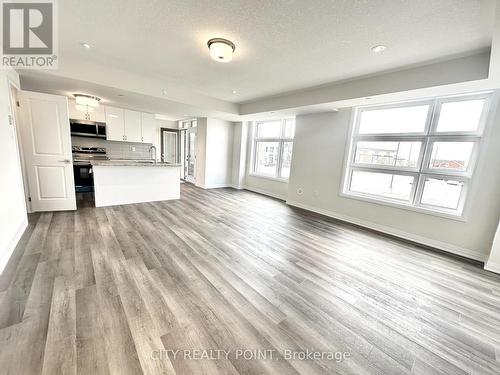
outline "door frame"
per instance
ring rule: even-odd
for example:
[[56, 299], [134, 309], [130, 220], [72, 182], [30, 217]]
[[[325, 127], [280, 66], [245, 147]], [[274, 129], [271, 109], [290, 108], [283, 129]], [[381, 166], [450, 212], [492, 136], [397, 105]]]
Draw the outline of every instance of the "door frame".
[[161, 160], [163, 163], [164, 159], [163, 151], [164, 149], [164, 140], [163, 133], [166, 132], [175, 132], [177, 135], [177, 146], [178, 144], [176, 157], [177, 159], [177, 163], [179, 163], [180, 159], [180, 131], [179, 129], [169, 128], [160, 127], [160, 150]]
[[[9, 94], [11, 116], [13, 117], [14, 127], [16, 138], [17, 148], [21, 170], [22, 179], [24, 194], [26, 210], [28, 213], [32, 213], [31, 203], [29, 199], [30, 195], [28, 181], [26, 165], [25, 163], [24, 150], [23, 150], [20, 126], [19, 103], [17, 95], [21, 89], [19, 85], [9, 77], [7, 78], [8, 82]], [[15, 91], [15, 97], [13, 94]]]

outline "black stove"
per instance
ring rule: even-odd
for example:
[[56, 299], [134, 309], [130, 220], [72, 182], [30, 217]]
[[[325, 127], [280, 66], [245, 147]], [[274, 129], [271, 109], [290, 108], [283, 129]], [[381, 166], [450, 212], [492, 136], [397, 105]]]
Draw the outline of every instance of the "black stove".
[[93, 147], [73, 146], [72, 148], [75, 185], [76, 192], [94, 192], [93, 179], [93, 174], [91, 162], [93, 160], [108, 160], [105, 148], [97, 147]]

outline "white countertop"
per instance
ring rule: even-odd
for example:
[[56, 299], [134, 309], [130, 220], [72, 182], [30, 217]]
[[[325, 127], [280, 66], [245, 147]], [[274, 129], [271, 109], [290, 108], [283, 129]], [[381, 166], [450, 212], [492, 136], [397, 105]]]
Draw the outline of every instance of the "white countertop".
[[153, 162], [149, 160], [92, 160], [91, 163], [92, 166], [131, 166], [162, 167], [180, 167], [180, 164], [160, 162]]

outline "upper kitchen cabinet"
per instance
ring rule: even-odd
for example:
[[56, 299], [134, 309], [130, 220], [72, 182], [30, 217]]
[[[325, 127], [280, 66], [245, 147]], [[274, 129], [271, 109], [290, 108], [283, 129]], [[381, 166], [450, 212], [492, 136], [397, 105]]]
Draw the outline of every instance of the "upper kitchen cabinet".
[[156, 121], [155, 116], [154, 114], [146, 113], [141, 113], [141, 130], [142, 136], [141, 141], [144, 143], [154, 143], [154, 141], [156, 134]]
[[140, 112], [124, 109], [125, 117], [125, 141], [132, 142], [142, 142], [141, 118], [141, 114]]
[[115, 107], [105, 106], [106, 140], [142, 143], [153, 143], [155, 138], [156, 122], [154, 114], [144, 113]]
[[105, 118], [106, 126], [106, 139], [114, 141], [125, 141], [125, 119], [124, 110], [125, 109], [107, 106], [105, 108], [106, 120]]
[[78, 109], [77, 110], [76, 101], [72, 99], [68, 99], [69, 117], [71, 119], [85, 120], [89, 121], [102, 122], [106, 122], [105, 108], [101, 104], [97, 107], [88, 107], [88, 111], [82, 111]]

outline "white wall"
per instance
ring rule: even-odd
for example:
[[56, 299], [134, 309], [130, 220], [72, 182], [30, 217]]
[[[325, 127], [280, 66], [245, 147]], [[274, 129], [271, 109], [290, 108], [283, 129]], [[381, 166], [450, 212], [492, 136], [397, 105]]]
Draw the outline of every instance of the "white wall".
[[233, 123], [228, 121], [210, 118], [197, 118], [197, 124], [196, 147], [196, 185], [205, 189], [232, 186], [233, 141]]
[[494, 239], [489, 258], [484, 268], [493, 272], [500, 273], [500, 221], [499, 221], [496, 233]]
[[[487, 259], [498, 222], [500, 211], [500, 196], [499, 192], [500, 180], [500, 110], [496, 113], [492, 107], [489, 129], [475, 175], [475, 184], [468, 198], [468, 215], [466, 223], [459, 221], [387, 206], [361, 201], [339, 196], [345, 150], [348, 145], [348, 138], [352, 109], [343, 109], [336, 113], [312, 114], [297, 117], [292, 164], [287, 203], [413, 240], [454, 253], [483, 261]], [[299, 187], [303, 189], [303, 195], [296, 193]]]
[[206, 151], [205, 182], [205, 188], [213, 188], [231, 186], [231, 175], [233, 144], [233, 123], [219, 119], [207, 118], [207, 125]]
[[233, 125], [233, 141], [232, 164], [232, 169], [231, 186], [237, 189], [241, 189], [244, 188], [246, 169], [246, 165], [248, 126], [248, 122], [235, 122]]
[[252, 173], [253, 145], [253, 127], [251, 123], [248, 123], [247, 130], [246, 171], [244, 187], [249, 190], [274, 197], [279, 199], [286, 200], [288, 191], [288, 183], [285, 181], [254, 175]]
[[10, 104], [10, 81], [19, 87], [19, 79], [17, 74], [13, 71], [0, 70], [0, 159], [2, 162], [2, 181], [0, 184], [0, 272], [2, 272], [27, 225], [27, 217], [21, 166], [15, 127], [9, 123], [9, 115], [13, 116], [13, 112]]
[[196, 137], [196, 153], [195, 176], [196, 180], [195, 184], [199, 187], [205, 188], [206, 159], [207, 128], [208, 124], [207, 118], [197, 118]]

